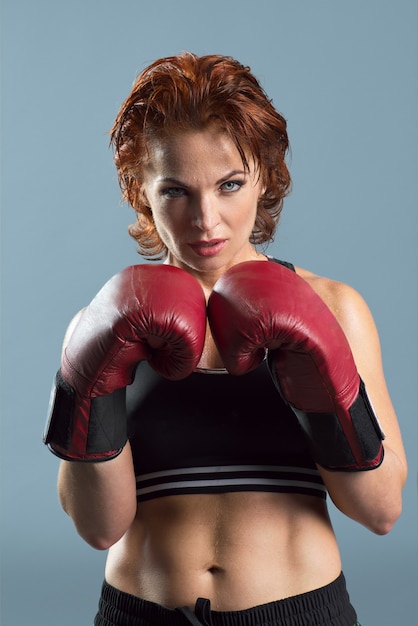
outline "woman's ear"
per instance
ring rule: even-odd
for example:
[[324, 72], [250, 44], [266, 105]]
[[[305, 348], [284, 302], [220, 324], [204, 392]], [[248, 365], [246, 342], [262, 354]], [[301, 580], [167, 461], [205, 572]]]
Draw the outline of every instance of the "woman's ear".
[[[260, 185], [260, 190], [258, 198], [259, 200], [263, 197], [266, 192], [267, 188], [267, 185], [263, 184]], [[262, 183], [263, 183], [262, 179], [261, 182]]]
[[267, 185], [265, 172], [261, 166], [258, 170], [260, 187], [259, 199], [264, 195], [267, 189]]
[[150, 209], [151, 209], [151, 207], [143, 184], [141, 184], [139, 190], [139, 195], [138, 193], [139, 200], [143, 205]]

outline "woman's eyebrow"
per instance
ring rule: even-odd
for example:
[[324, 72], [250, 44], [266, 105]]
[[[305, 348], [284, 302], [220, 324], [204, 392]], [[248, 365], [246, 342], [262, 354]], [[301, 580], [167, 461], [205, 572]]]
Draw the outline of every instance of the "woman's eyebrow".
[[231, 170], [227, 175], [223, 177], [215, 183], [218, 185], [223, 183], [230, 179], [232, 177], [238, 175], [244, 175], [244, 177], [247, 173], [246, 171], [242, 170]]
[[185, 183], [172, 177], [160, 177], [158, 178], [157, 179], [157, 183], [169, 183], [173, 184], [177, 186], [185, 187], [189, 186]]
[[[168, 183], [186, 188], [190, 187], [188, 184], [173, 177], [160, 177], [157, 179], [157, 183]], [[244, 170], [232, 170], [224, 176], [214, 183], [217, 185], [219, 185], [228, 180], [232, 177], [238, 175], [245, 175], [248, 173]]]

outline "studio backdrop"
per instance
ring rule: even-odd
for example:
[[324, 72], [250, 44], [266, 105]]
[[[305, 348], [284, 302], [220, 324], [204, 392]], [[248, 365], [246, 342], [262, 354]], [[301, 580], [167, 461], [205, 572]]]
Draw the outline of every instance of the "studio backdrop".
[[219, 53], [232, 56], [249, 65], [288, 122], [291, 150], [289, 163], [294, 189], [285, 204], [276, 240], [267, 252], [320, 274], [351, 284], [367, 300], [379, 328], [387, 382], [398, 414], [409, 460], [409, 478], [404, 494], [404, 512], [390, 535], [379, 537], [345, 518], [330, 505], [351, 596], [363, 626], [416, 626], [417, 537], [416, 494], [417, 472], [417, 288], [417, 9], [415, 0], [149, 0], [3, 0], [1, 7], [1, 117], [1, 619], [3, 626], [69, 626], [93, 624], [106, 555], [89, 547], [79, 537], [57, 502], [56, 483], [59, 462], [41, 443], [53, 375], [58, 368], [63, 334], [72, 315], [88, 302], [109, 277], [124, 267], [142, 261], [126, 229], [134, 218], [132, 210], [121, 203], [107, 132], [136, 75], [154, 59], [187, 50], [200, 54]]

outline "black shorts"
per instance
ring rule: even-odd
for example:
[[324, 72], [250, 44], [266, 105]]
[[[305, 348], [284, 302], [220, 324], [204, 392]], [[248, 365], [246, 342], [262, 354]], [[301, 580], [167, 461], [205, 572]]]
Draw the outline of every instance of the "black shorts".
[[97, 615], [93, 626], [191, 626], [263, 626], [358, 626], [356, 613], [350, 602], [343, 573], [334, 582], [320, 589], [245, 610], [220, 612], [210, 610], [210, 601], [201, 598], [197, 600], [195, 611], [185, 608], [168, 609], [157, 604], [120, 591], [104, 582]]

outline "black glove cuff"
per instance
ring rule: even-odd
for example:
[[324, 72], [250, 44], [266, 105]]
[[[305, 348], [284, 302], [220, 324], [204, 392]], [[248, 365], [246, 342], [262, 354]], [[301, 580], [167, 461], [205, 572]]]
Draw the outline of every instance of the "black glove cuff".
[[[78, 397], [76, 391], [63, 379], [60, 369], [56, 375], [50, 398], [48, 419], [43, 437], [43, 441], [55, 455], [65, 460], [95, 462], [110, 460], [115, 457], [121, 452], [127, 441], [126, 394], [125, 387], [107, 395], [88, 399]], [[85, 403], [83, 415], [80, 410], [80, 402]], [[88, 411], [88, 418], [86, 418], [86, 407]]]
[[48, 412], [48, 416], [43, 438], [43, 442], [48, 445], [52, 443], [64, 449], [68, 449], [71, 444], [71, 437], [73, 418], [76, 402], [76, 396], [75, 391], [63, 378], [61, 374], [61, 369], [57, 371], [51, 391]]
[[[364, 382], [360, 378], [359, 394], [349, 410], [347, 416], [352, 424], [346, 433], [341, 422], [341, 418], [334, 414], [306, 413], [292, 407], [305, 433], [308, 437], [315, 461], [325, 469], [339, 471], [362, 471], [376, 469], [382, 463], [384, 454], [382, 443], [385, 437], [367, 394]], [[358, 443], [359, 453], [355, 453], [353, 449], [354, 440]]]

